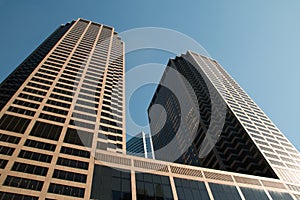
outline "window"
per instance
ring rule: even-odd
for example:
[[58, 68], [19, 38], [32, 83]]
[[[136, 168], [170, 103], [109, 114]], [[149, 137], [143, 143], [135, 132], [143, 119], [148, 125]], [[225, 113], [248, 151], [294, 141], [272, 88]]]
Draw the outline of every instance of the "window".
[[76, 160], [66, 159], [68, 158], [63, 158], [59, 157], [57, 161], [57, 164], [60, 165], [61, 165], [69, 167], [83, 169], [87, 170], [88, 169], [88, 165], [90, 165], [86, 162]]
[[[132, 199], [131, 188], [131, 178], [130, 171], [124, 170], [120, 170], [113, 168], [107, 167], [105, 166], [95, 165], [93, 176], [92, 188], [91, 195], [91, 199], [115, 199], [130, 200]], [[107, 184], [102, 184], [105, 183]]]
[[44, 119], [46, 119], [52, 121], [63, 123], [65, 122], [65, 118], [60, 117], [47, 114], [43, 113], [42, 112], [39, 116], [39, 118]]
[[76, 120], [71, 119], [69, 123], [69, 124], [77, 127], [81, 127], [89, 129], [94, 129], [95, 127], [95, 125], [93, 124], [88, 123]]
[[55, 125], [42, 122], [37, 121], [32, 129], [30, 133], [30, 135], [34, 136], [39, 137], [45, 138], [53, 140], [58, 140], [59, 137], [62, 129], [62, 127]]
[[8, 147], [4, 146], [0, 146], [0, 154], [7, 155], [12, 155], [15, 149], [15, 148]]
[[37, 197], [25, 195], [18, 194], [6, 192], [0, 192], [0, 199], [3, 200], [9, 199], [10, 200], [37, 200], [40, 198], [38, 197]]
[[59, 179], [72, 181], [77, 182], [85, 183], [87, 178], [87, 175], [83, 174], [75, 173], [61, 170], [55, 169], [54, 173], [53, 174], [53, 178], [57, 178]]
[[225, 185], [217, 184], [213, 183], [209, 183], [209, 185], [215, 200], [229, 200], [227, 199], [234, 200], [241, 200], [241, 198], [235, 186]]
[[269, 193], [273, 200], [293, 200], [293, 199], [290, 194], [286, 193], [273, 191], [269, 191]]
[[4, 169], [6, 166], [8, 162], [8, 160], [0, 159], [0, 169]]
[[33, 174], [37, 175], [46, 176], [47, 172], [48, 172], [48, 168], [39, 166], [17, 162], [15, 162], [12, 168], [13, 171], [24, 172], [24, 173]]
[[0, 133], [0, 141], [8, 142], [9, 143], [18, 144], [20, 140], [20, 138], [18, 137], [13, 136], [9, 135], [7, 135]]
[[64, 142], [78, 145], [83, 146], [91, 147], [93, 137], [93, 133], [91, 133], [86, 131], [78, 130], [70, 128], [68, 128], [64, 139]]
[[173, 198], [169, 177], [165, 176], [151, 174], [145, 173], [140, 173], [138, 172], [134, 175], [136, 175], [136, 187], [137, 199], [142, 200], [151, 199], [172, 200]]
[[80, 188], [71, 186], [63, 185], [59, 184], [51, 183], [48, 190], [49, 193], [52, 193], [64, 195], [78, 197], [84, 197], [84, 193], [85, 189], [84, 188]]
[[258, 200], [267, 200], [269, 199], [264, 191], [264, 190], [250, 188], [240, 187], [241, 190], [245, 197], [245, 199]]
[[24, 145], [27, 146], [35, 148], [40, 149], [51, 151], [54, 151], [56, 147], [56, 145], [43, 142], [39, 141], [31, 140], [32, 139], [27, 139]]
[[192, 200], [207, 200], [211, 199], [209, 197], [204, 183], [199, 181], [189, 180], [178, 178], [174, 178], [174, 180], [178, 197], [179, 200], [183, 200], [187, 199]]
[[63, 147], [65, 146], [61, 147], [60, 153], [63, 153], [69, 155], [77, 156], [87, 158], [91, 157], [90, 156], [90, 152], [88, 151], [81, 150], [68, 147]]
[[1, 119], [0, 125], [0, 129], [1, 129], [14, 132], [21, 133], [23, 134], [25, 131], [27, 127], [31, 120], [23, 118], [10, 115], [4, 114]]
[[68, 113], [68, 111], [64, 110], [51, 107], [47, 106], [45, 106], [44, 105], [43, 110], [46, 111], [59, 114], [63, 115], [67, 115]]
[[[64, 100], [62, 101], [72, 102], [72, 98], [67, 97], [55, 94], [51, 94], [50, 97], [55, 99]], [[48, 102], [47, 103], [54, 105], [61, 106], [59, 107], [63, 107], [67, 106], [65, 107], [69, 108], [69, 104], [63, 105], [65, 104], [58, 104], [58, 102], [56, 101], [51, 100]]]
[[6, 181], [5, 179], [4, 185], [14, 187], [28, 189], [32, 190], [41, 191], [43, 184], [43, 182], [41, 181], [34, 180], [30, 179], [22, 178], [11, 176], [7, 176]]
[[24, 99], [26, 99], [31, 100], [39, 102], [42, 102], [43, 98], [38, 97], [26, 94], [21, 93], [17, 96]]
[[23, 92], [24, 91], [29, 93], [38, 94], [42, 96], [45, 96], [46, 94], [47, 93], [39, 90], [28, 88], [24, 88]]
[[12, 103], [14, 104], [23, 106], [37, 109], [39, 106], [38, 104], [32, 103], [26, 101], [20, 100], [16, 100]]
[[53, 105], [60, 107], [66, 108], [70, 108], [70, 104], [60, 102], [52, 100], [47, 100], [47, 102], [45, 103]]
[[18, 157], [27, 159], [39, 161], [43, 162], [50, 163], [52, 159], [52, 156], [50, 155], [48, 155], [40, 153], [33, 152], [25, 150], [21, 150]]
[[13, 107], [15, 106], [10, 106], [8, 110], [8, 111], [12, 112], [26, 115], [30, 116], [34, 116], [35, 112], [34, 111], [26, 110], [21, 108]]

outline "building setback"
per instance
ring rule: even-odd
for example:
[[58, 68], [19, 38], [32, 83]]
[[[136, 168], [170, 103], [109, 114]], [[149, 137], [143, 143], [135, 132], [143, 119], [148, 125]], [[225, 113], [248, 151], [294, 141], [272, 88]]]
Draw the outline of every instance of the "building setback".
[[[218, 62], [210, 58], [188, 51], [187, 53], [170, 60], [165, 71], [149, 107], [148, 112], [152, 138], [156, 159], [169, 160], [168, 152], [158, 151], [167, 146], [172, 142], [173, 147], [172, 152], [178, 155], [175, 162], [190, 165], [205, 167], [209, 168], [280, 179], [289, 183], [300, 184], [300, 154], [296, 149], [263, 112], [221, 66]], [[175, 96], [176, 90], [169, 91], [175, 83], [179, 85], [177, 87], [183, 94], [188, 99], [182, 102]], [[165, 108], [165, 111], [150, 113], [150, 107], [155, 104], [159, 104]], [[188, 136], [192, 134], [191, 130], [196, 130], [193, 139], [184, 150], [183, 144]], [[163, 112], [166, 112], [166, 120], [163, 127], [161, 118]], [[180, 108], [185, 106], [188, 114], [182, 114]], [[180, 74], [174, 79], [174, 75], [171, 74], [172, 70]], [[197, 110], [200, 114], [198, 118], [195, 114]]]

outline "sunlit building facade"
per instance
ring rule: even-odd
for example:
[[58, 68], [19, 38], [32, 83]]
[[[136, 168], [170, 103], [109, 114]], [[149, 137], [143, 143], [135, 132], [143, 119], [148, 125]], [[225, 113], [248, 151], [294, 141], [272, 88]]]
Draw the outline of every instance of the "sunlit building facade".
[[124, 102], [124, 44], [112, 27], [81, 19], [61, 26], [51, 35], [0, 84], [0, 104], [1, 108], [0, 119], [0, 151], [1, 155], [0, 166], [0, 199], [44, 199], [81, 198], [89, 199], [94, 168], [94, 156], [98, 149], [117, 153], [126, 154]]

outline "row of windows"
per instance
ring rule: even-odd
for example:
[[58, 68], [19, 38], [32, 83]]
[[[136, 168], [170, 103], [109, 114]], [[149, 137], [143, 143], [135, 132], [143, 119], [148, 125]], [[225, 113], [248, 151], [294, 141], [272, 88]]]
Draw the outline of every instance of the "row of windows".
[[60, 135], [62, 128], [63, 127], [59, 126], [42, 122], [37, 121], [32, 129], [30, 133], [30, 135], [38, 137], [40, 137], [57, 141]]
[[13, 104], [20, 105], [26, 107], [28, 107], [36, 109], [40, 106], [39, 105], [35, 103], [25, 101], [21, 100], [18, 100], [18, 99], [14, 101]]
[[78, 161], [80, 160], [75, 160], [59, 157], [57, 161], [58, 166], [59, 165], [75, 168], [87, 170], [88, 168], [88, 164], [89, 166], [88, 162]]
[[36, 149], [41, 149], [49, 151], [54, 151], [56, 147], [56, 145], [54, 144], [47, 143], [39, 141], [31, 140], [32, 139], [27, 139], [24, 145], [29, 147], [38, 148]]
[[42, 162], [50, 163], [52, 159], [52, 156], [50, 155], [39, 153], [29, 151], [25, 150], [21, 150], [18, 157], [27, 159], [32, 160], [34, 160]]
[[122, 128], [122, 124], [120, 123], [119, 123], [105, 119], [102, 118], [100, 121], [102, 123], [110, 125], [115, 126]]
[[88, 132], [86, 131], [78, 130], [70, 128], [68, 128], [64, 139], [64, 142], [78, 145], [82, 146], [91, 147], [93, 138], [93, 133]]
[[61, 109], [55, 108], [48, 106], [44, 106], [43, 109], [45, 111], [54, 113], [62, 115], [67, 115], [68, 113], [68, 111]]
[[34, 165], [28, 164], [17, 162], [15, 162], [12, 168], [13, 171], [23, 172], [25, 173], [38, 175], [42, 176], [46, 176], [47, 172], [48, 172], [48, 168]]
[[83, 188], [79, 188], [77, 187], [64, 185], [51, 183], [48, 190], [49, 193], [52, 193], [64, 195], [78, 197], [84, 197], [84, 193], [85, 189]]
[[18, 144], [20, 140], [20, 138], [18, 137], [13, 136], [9, 135], [7, 135], [0, 133], [0, 141], [8, 142], [9, 143]]
[[28, 110], [20, 108], [14, 107], [15, 106], [10, 106], [8, 109], [8, 111], [21, 114], [30, 116], [34, 116], [35, 112], [33, 111]]
[[23, 134], [25, 131], [31, 120], [23, 118], [10, 115], [6, 114], [4, 114], [1, 119], [0, 124], [0, 129], [1, 129], [14, 132], [21, 133]]
[[120, 134], [122, 134], [123, 131], [118, 129], [113, 128], [101, 125], [100, 125], [99, 129], [103, 131], [108, 132]]
[[43, 113], [42, 112], [39, 116], [39, 118], [48, 120], [57, 122], [62, 123], [66, 122], [65, 121], [65, 118], [60, 117], [47, 114]]
[[95, 127], [95, 124], [92, 124], [80, 121], [73, 119], [71, 119], [69, 123], [69, 124], [74, 126], [76, 127], [80, 127], [88, 129], [92, 129], [92, 131]]
[[60, 153], [61, 153], [69, 155], [77, 156], [85, 158], [90, 158], [90, 152], [88, 151], [81, 150], [68, 147], [62, 146], [64, 147], [61, 147]]
[[40, 199], [37, 197], [35, 197], [27, 195], [23, 195], [14, 193], [4, 192], [0, 192], [0, 200], [36, 200]]
[[14, 187], [28, 189], [32, 190], [41, 191], [41, 190], [43, 186], [43, 183], [44, 182], [35, 180], [23, 178], [11, 176], [7, 176], [6, 181], [5, 179], [4, 185]]
[[53, 178], [57, 178], [59, 179], [72, 181], [77, 182], [85, 183], [87, 178], [87, 175], [78, 173], [71, 172], [55, 169], [55, 170], [53, 174]]

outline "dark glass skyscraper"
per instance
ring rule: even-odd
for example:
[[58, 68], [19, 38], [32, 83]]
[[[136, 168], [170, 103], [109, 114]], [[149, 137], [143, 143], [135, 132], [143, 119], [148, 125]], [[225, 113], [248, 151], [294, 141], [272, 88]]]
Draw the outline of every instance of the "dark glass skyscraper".
[[[156, 159], [168, 160], [168, 155], [158, 151], [166, 146], [172, 141], [174, 148], [172, 151], [177, 153], [178, 157], [175, 162], [191, 165], [261, 176], [281, 179], [288, 182], [300, 184], [300, 154], [296, 149], [254, 102], [230, 76], [225, 71], [218, 62], [210, 58], [192, 52], [188, 52], [184, 55], [170, 60], [164, 74], [152, 100], [150, 107], [155, 104], [159, 104], [165, 108], [160, 112], [149, 112], [150, 125], [154, 149]], [[193, 139], [184, 150], [182, 144], [187, 137], [192, 137], [189, 134], [191, 129], [196, 129]], [[180, 101], [175, 93], [179, 90], [186, 97], [184, 101]], [[170, 77], [175, 78], [171, 71], [179, 72], [176, 81], [169, 81]], [[188, 107], [187, 115], [180, 112], [182, 106]], [[166, 120], [163, 127], [161, 117], [166, 111]], [[170, 90], [175, 83], [178, 85], [174, 91]], [[195, 110], [199, 111], [198, 119], [195, 114]]]

